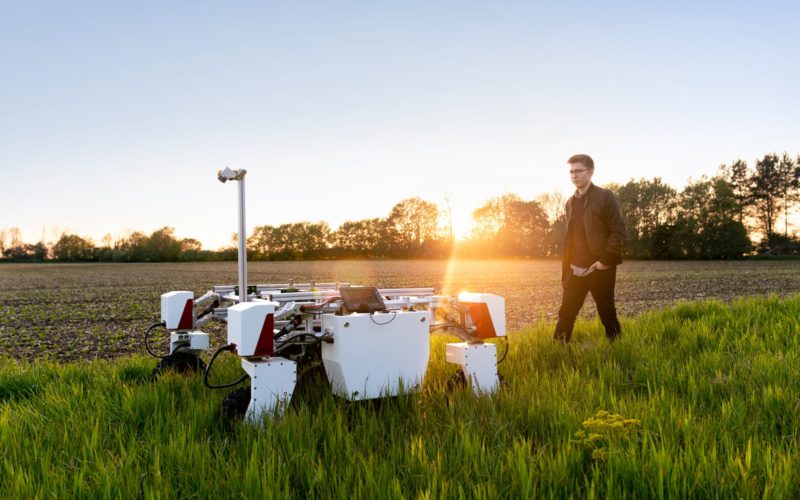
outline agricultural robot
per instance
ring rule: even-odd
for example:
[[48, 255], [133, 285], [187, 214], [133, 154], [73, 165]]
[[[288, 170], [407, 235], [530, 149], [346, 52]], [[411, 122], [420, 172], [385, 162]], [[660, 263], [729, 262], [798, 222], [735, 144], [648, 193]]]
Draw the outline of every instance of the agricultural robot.
[[[168, 369], [204, 371], [205, 384], [212, 389], [233, 387], [250, 379], [250, 385], [232, 392], [223, 401], [223, 412], [257, 422], [267, 415], [279, 415], [284, 411], [304, 373], [323, 369], [334, 395], [353, 401], [388, 397], [419, 390], [426, 374], [430, 352], [430, 334], [445, 333], [458, 337], [462, 341], [445, 344], [445, 359], [458, 367], [450, 382], [470, 387], [475, 394], [491, 394], [499, 388], [498, 361], [497, 346], [484, 340], [506, 336], [504, 298], [493, 294], [461, 292], [457, 297], [438, 295], [433, 288], [381, 288], [340, 283], [274, 283], [249, 286], [247, 280], [245, 217], [245, 170], [226, 169], [217, 173], [220, 182], [237, 181], [239, 189], [238, 285], [217, 285], [197, 299], [191, 291], [172, 291], [161, 295], [161, 322], [152, 325], [143, 337], [147, 352], [162, 359], [154, 370], [154, 376]], [[209, 381], [215, 360], [225, 351], [240, 357], [244, 374], [233, 382], [215, 385]], [[209, 334], [202, 331], [202, 327], [212, 321], [227, 323], [227, 344], [217, 349], [206, 365], [200, 357], [209, 347]], [[169, 354], [160, 356], [151, 348], [150, 337], [158, 329], [166, 329], [170, 336]]]

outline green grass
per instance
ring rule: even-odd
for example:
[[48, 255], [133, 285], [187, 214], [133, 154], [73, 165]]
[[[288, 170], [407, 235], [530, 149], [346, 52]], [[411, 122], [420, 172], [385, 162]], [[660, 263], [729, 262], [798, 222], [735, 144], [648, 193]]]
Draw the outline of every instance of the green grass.
[[[48, 360], [29, 364], [6, 360], [0, 366], [0, 498], [143, 496], [149, 498], [229, 496], [268, 497], [567, 497], [800, 497], [800, 296], [787, 299], [746, 299], [727, 305], [718, 302], [686, 303], [623, 321], [624, 338], [609, 346], [598, 322], [579, 323], [572, 343], [566, 348], [551, 341], [551, 324], [540, 323], [512, 335], [508, 360], [499, 368], [507, 383], [496, 396], [475, 398], [464, 390], [446, 394], [446, 378], [454, 370], [442, 361], [444, 337], [434, 338], [431, 364], [423, 393], [385, 401], [382, 405], [347, 404], [316, 388], [296, 402], [286, 415], [257, 429], [244, 424], [228, 425], [220, 418], [220, 400], [227, 391], [207, 391], [199, 377], [168, 376], [153, 384], [148, 379], [154, 361], [143, 357], [62, 365]], [[237, 376], [238, 363], [230, 356], [219, 370], [220, 379]]]

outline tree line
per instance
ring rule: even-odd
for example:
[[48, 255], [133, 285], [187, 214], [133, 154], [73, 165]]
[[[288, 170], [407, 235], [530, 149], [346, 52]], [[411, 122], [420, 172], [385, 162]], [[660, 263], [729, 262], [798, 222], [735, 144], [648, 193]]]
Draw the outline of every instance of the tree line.
[[[626, 254], [632, 258], [701, 259], [718, 259], [739, 258], [753, 253], [763, 255], [800, 254], [800, 240], [789, 232], [790, 219], [800, 201], [800, 156], [793, 158], [786, 153], [780, 156], [774, 153], [765, 155], [752, 166], [741, 160], [721, 165], [717, 175], [692, 181], [680, 192], [665, 184], [659, 179], [631, 181], [624, 185], [608, 185], [618, 195], [626, 225]], [[783, 231], [779, 231], [779, 222], [783, 222]]]
[[[800, 159], [772, 153], [764, 155], [751, 166], [741, 159], [720, 166], [717, 175], [690, 180], [680, 192], [657, 178], [630, 180], [624, 184], [604, 185], [617, 194], [626, 226], [625, 257], [641, 259], [734, 259], [753, 254], [773, 255], [800, 254], [800, 239], [789, 232], [790, 219], [800, 200]], [[565, 197], [559, 193], [544, 194], [527, 201], [512, 192], [488, 200], [471, 214], [474, 224], [470, 237], [459, 242], [454, 237], [449, 209], [416, 197], [399, 201], [385, 217], [346, 221], [334, 230], [324, 221], [257, 226], [248, 239], [248, 256], [255, 260], [296, 260], [362, 258], [446, 258], [454, 255], [465, 258], [526, 258], [560, 256], [567, 223], [564, 210]], [[199, 241], [191, 238], [178, 239], [170, 226], [147, 235], [139, 231], [115, 241], [108, 236], [97, 246], [91, 239], [65, 233], [53, 244], [21, 242], [16, 228], [0, 232], [0, 255], [8, 261], [117, 262], [154, 262], [236, 260], [236, 246], [218, 250], [203, 250]]]
[[100, 245], [96, 245], [91, 239], [72, 234], [63, 233], [54, 244], [50, 245], [40, 242], [33, 244], [22, 242], [19, 237], [19, 231], [16, 227], [6, 231], [0, 231], [0, 250], [4, 260], [19, 262], [39, 262], [50, 260], [65, 262], [157, 262], [235, 260], [237, 255], [235, 249], [225, 249], [217, 251], [203, 250], [200, 241], [191, 238], [177, 239], [173, 227], [162, 227], [149, 235], [138, 231], [115, 241], [109, 235], [104, 238]]

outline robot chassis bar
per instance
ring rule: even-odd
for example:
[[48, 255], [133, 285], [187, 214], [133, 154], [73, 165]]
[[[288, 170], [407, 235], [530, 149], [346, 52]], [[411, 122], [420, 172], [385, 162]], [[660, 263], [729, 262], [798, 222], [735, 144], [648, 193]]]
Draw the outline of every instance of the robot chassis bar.
[[[191, 291], [174, 291], [161, 295], [161, 323], [170, 333], [170, 357], [194, 360], [197, 367], [205, 368], [206, 384], [212, 388], [232, 387], [249, 376], [251, 383], [244, 417], [255, 423], [266, 415], [279, 415], [285, 410], [294, 392], [299, 372], [321, 365], [335, 395], [348, 400], [363, 400], [393, 396], [421, 390], [430, 355], [430, 335], [436, 333], [456, 335], [462, 342], [445, 344], [445, 360], [459, 366], [455, 376], [477, 394], [491, 394], [499, 388], [497, 346], [486, 339], [506, 336], [504, 298], [491, 294], [462, 292], [457, 298], [437, 295], [433, 288], [394, 288], [350, 287], [348, 283], [290, 283], [250, 285], [245, 301], [240, 300], [237, 286], [216, 286], [196, 300]], [[208, 383], [211, 367], [218, 354], [226, 349], [239, 356], [246, 375], [232, 384], [213, 386]], [[343, 290], [376, 290], [382, 303], [378, 311], [352, 312], [342, 298]], [[209, 348], [209, 335], [200, 329], [211, 321], [227, 322], [227, 345], [218, 349], [206, 368], [198, 356]], [[145, 337], [148, 352], [153, 353]]]

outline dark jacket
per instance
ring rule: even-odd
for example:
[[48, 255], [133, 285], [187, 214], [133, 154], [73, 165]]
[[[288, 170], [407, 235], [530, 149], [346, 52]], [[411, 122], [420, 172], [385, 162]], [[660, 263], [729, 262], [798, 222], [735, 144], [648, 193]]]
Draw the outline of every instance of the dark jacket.
[[611, 266], [621, 264], [625, 231], [624, 224], [619, 203], [615, 195], [609, 190], [591, 184], [584, 196], [577, 199], [574, 195], [567, 200], [566, 205], [567, 228], [564, 239], [562, 263], [562, 280], [566, 279], [571, 271], [569, 266], [571, 258], [570, 246], [568, 239], [570, 232], [570, 222], [573, 204], [579, 202], [586, 202], [583, 217], [583, 221], [590, 253], [596, 256], [601, 263]]

